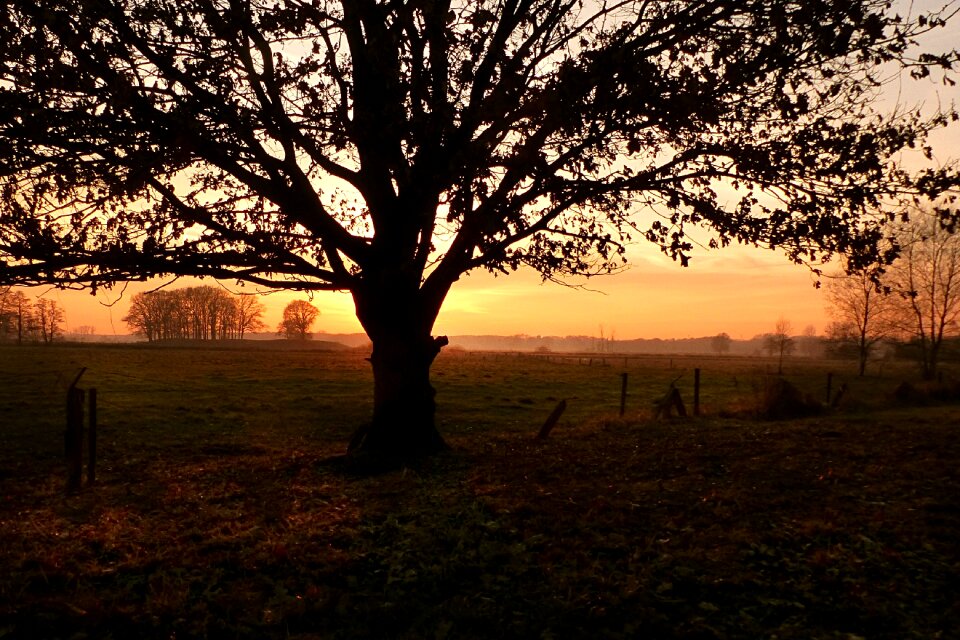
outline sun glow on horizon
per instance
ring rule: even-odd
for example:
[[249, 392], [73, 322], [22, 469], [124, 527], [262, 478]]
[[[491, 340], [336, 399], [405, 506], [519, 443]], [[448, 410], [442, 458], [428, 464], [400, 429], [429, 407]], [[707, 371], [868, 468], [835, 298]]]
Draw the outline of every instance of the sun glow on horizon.
[[[579, 289], [542, 281], [531, 269], [497, 277], [480, 271], [462, 277], [449, 294], [433, 331], [439, 335], [512, 335], [597, 336], [601, 330], [617, 339], [702, 337], [724, 332], [739, 340], [770, 331], [779, 317], [788, 318], [797, 334], [810, 324], [820, 333], [827, 323], [826, 299], [816, 287], [810, 271], [769, 250], [735, 247], [698, 254], [685, 269], [651, 247], [631, 257], [629, 269], [616, 275], [595, 277], [578, 283]], [[122, 284], [90, 296], [90, 291], [62, 291], [50, 287], [34, 288], [29, 294], [57, 300], [66, 310], [66, 330], [68, 334], [82, 326], [93, 326], [97, 335], [120, 336], [131, 333], [122, 319], [127, 313], [132, 295], [161, 286], [164, 281]], [[315, 334], [362, 333], [350, 294], [345, 292], [275, 292], [263, 295], [265, 332], [275, 332], [285, 305], [293, 299], [309, 300], [322, 312], [313, 328]], [[212, 280], [183, 279], [170, 283], [169, 288], [215, 284]], [[223, 283], [224, 289], [232, 293], [253, 293], [256, 288]]]

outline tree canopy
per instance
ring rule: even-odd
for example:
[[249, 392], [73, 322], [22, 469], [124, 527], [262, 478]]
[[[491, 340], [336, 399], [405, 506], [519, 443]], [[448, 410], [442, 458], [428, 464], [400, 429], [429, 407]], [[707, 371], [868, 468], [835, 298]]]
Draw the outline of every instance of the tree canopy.
[[[211, 276], [275, 288], [352, 291], [359, 319], [374, 343], [373, 371], [429, 365], [443, 343], [429, 334], [448, 290], [460, 276], [476, 267], [502, 273], [528, 265], [549, 279], [608, 272], [622, 266], [627, 242], [644, 237], [686, 265], [691, 225], [709, 229], [712, 247], [736, 241], [782, 248], [792, 259], [816, 262], [840, 251], [855, 265], [874, 260], [883, 225], [872, 215], [886, 198], [937, 194], [957, 183], [955, 170], [938, 166], [910, 173], [896, 164], [902, 150], [923, 147], [929, 131], [957, 118], [955, 111], [878, 113], [873, 104], [885, 79], [902, 72], [919, 76], [950, 71], [958, 54], [914, 53], [913, 39], [945, 24], [946, 13], [900, 18], [885, 0], [709, 0], [664, 2], [587, 0], [376, 1], [132, 0], [10, 0], [0, 20], [0, 283], [94, 286], [163, 274]], [[425, 376], [401, 374], [396, 380], [425, 379], [400, 394], [433, 403]]]
[[[528, 263], [547, 276], [598, 271], [613, 266], [630, 231], [638, 231], [683, 261], [689, 247], [682, 230], [691, 223], [713, 227], [721, 244], [733, 239], [782, 246], [795, 256], [815, 257], [820, 250], [867, 251], [871, 234], [860, 226], [863, 210], [891, 191], [936, 189], [941, 173], [925, 172], [917, 179], [889, 169], [892, 155], [918, 143], [947, 113], [926, 121], [909, 112], [886, 120], [869, 107], [891, 60], [920, 74], [951, 65], [954, 55], [907, 57], [911, 37], [941, 24], [936, 16], [909, 23], [887, 12], [887, 2], [587, 2], [548, 0], [492, 2], [255, 2], [108, 0], [93, 3], [9, 1], [2, 23], [0, 137], [4, 181], [1, 247], [8, 282], [96, 283], [167, 273], [235, 278], [278, 287], [351, 290], [385, 263], [427, 288], [440, 288], [472, 266], [500, 270]], [[714, 191], [719, 178], [739, 186], [740, 200], [722, 203]], [[660, 212], [646, 227], [634, 216], [643, 206]]]

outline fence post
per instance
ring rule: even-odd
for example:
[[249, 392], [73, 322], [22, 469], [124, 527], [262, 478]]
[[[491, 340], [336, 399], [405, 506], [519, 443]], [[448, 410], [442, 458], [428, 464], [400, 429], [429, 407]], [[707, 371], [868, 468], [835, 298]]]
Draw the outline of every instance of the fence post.
[[88, 399], [89, 407], [88, 444], [88, 484], [94, 484], [96, 477], [96, 472], [97, 422], [97, 390], [91, 387]]
[[555, 408], [543, 425], [536, 438], [541, 440], [546, 439], [559, 420], [566, 408], [567, 404], [566, 399], [562, 399]]
[[628, 373], [625, 372], [621, 374], [622, 381], [621, 384], [620, 411], [619, 414], [622, 418], [625, 414], [625, 409], [627, 392], [628, 380]]
[[83, 419], [83, 409], [84, 391], [71, 386], [68, 390], [67, 397], [67, 426], [65, 436], [65, 448], [67, 467], [67, 484], [66, 488], [68, 492], [79, 491], [82, 480]]
[[693, 410], [694, 417], [700, 415], [700, 368], [694, 368], [694, 387]]

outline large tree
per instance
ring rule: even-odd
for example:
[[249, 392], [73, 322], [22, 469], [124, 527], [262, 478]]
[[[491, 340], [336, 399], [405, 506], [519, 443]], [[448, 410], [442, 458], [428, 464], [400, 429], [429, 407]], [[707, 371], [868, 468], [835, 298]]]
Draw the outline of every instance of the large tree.
[[912, 39], [943, 24], [941, 14], [901, 20], [884, 0], [619, 0], [259, 0], [8, 0], [0, 18], [0, 283], [100, 286], [162, 274], [217, 277], [282, 289], [350, 291], [373, 348], [374, 406], [372, 423], [354, 441], [357, 450], [406, 457], [441, 449], [429, 371], [446, 338], [431, 336], [439, 310], [453, 283], [473, 268], [505, 273], [528, 265], [550, 280], [620, 268], [630, 235], [643, 236], [686, 265], [691, 225], [709, 229], [712, 247], [737, 241], [781, 248], [794, 260], [820, 260], [834, 252], [846, 252], [854, 265], [871, 261], [880, 229], [866, 213], [893, 194], [941, 191], [955, 179], [948, 170], [903, 173], [893, 162], [906, 147], [922, 147], [926, 134], [952, 113], [878, 115], [872, 105], [883, 80], [900, 71], [921, 75], [950, 69], [957, 55], [914, 55]]
[[831, 308], [831, 316], [834, 320], [827, 332], [831, 340], [841, 345], [851, 345], [857, 355], [859, 376], [865, 376], [867, 363], [878, 345], [893, 334], [895, 327], [894, 319], [899, 299], [886, 291], [887, 287], [879, 282], [877, 275], [866, 271], [851, 274], [843, 273], [835, 274], [827, 283], [827, 293]]
[[912, 220], [901, 227], [898, 238], [903, 247], [901, 255], [891, 266], [886, 275], [886, 282], [902, 299], [899, 309], [898, 320], [905, 333], [913, 337], [918, 348], [922, 376], [931, 381], [937, 374], [941, 351], [945, 338], [960, 334], [960, 236], [943, 227], [941, 214], [950, 214], [942, 209], [916, 212]]

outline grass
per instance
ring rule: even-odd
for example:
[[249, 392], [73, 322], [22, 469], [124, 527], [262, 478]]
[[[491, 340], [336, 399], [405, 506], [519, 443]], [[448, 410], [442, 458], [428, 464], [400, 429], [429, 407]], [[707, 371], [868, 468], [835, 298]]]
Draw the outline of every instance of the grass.
[[[892, 401], [892, 392], [907, 371], [887, 371], [885, 377], [856, 380], [839, 363], [789, 363], [789, 380], [811, 396], [824, 397], [827, 369], [851, 388], [840, 411], [803, 419], [771, 422], [745, 417], [761, 396], [768, 363], [761, 359], [653, 358], [562, 360], [500, 354], [444, 354], [434, 366], [441, 428], [454, 450], [415, 468], [368, 478], [346, 476], [335, 462], [352, 430], [369, 414], [370, 374], [362, 352], [57, 347], [0, 350], [0, 638], [159, 637], [432, 638], [951, 638], [960, 626], [960, 559], [955, 535], [960, 528], [960, 421], [955, 406], [902, 407]], [[74, 496], [63, 494], [63, 388], [85, 366], [81, 386], [100, 391], [99, 482]], [[692, 420], [651, 421], [650, 405], [675, 378], [689, 407], [693, 367], [702, 368], [704, 416]], [[548, 440], [532, 438], [560, 398], [570, 407]], [[629, 372], [628, 413], [619, 419], [620, 372]]]

